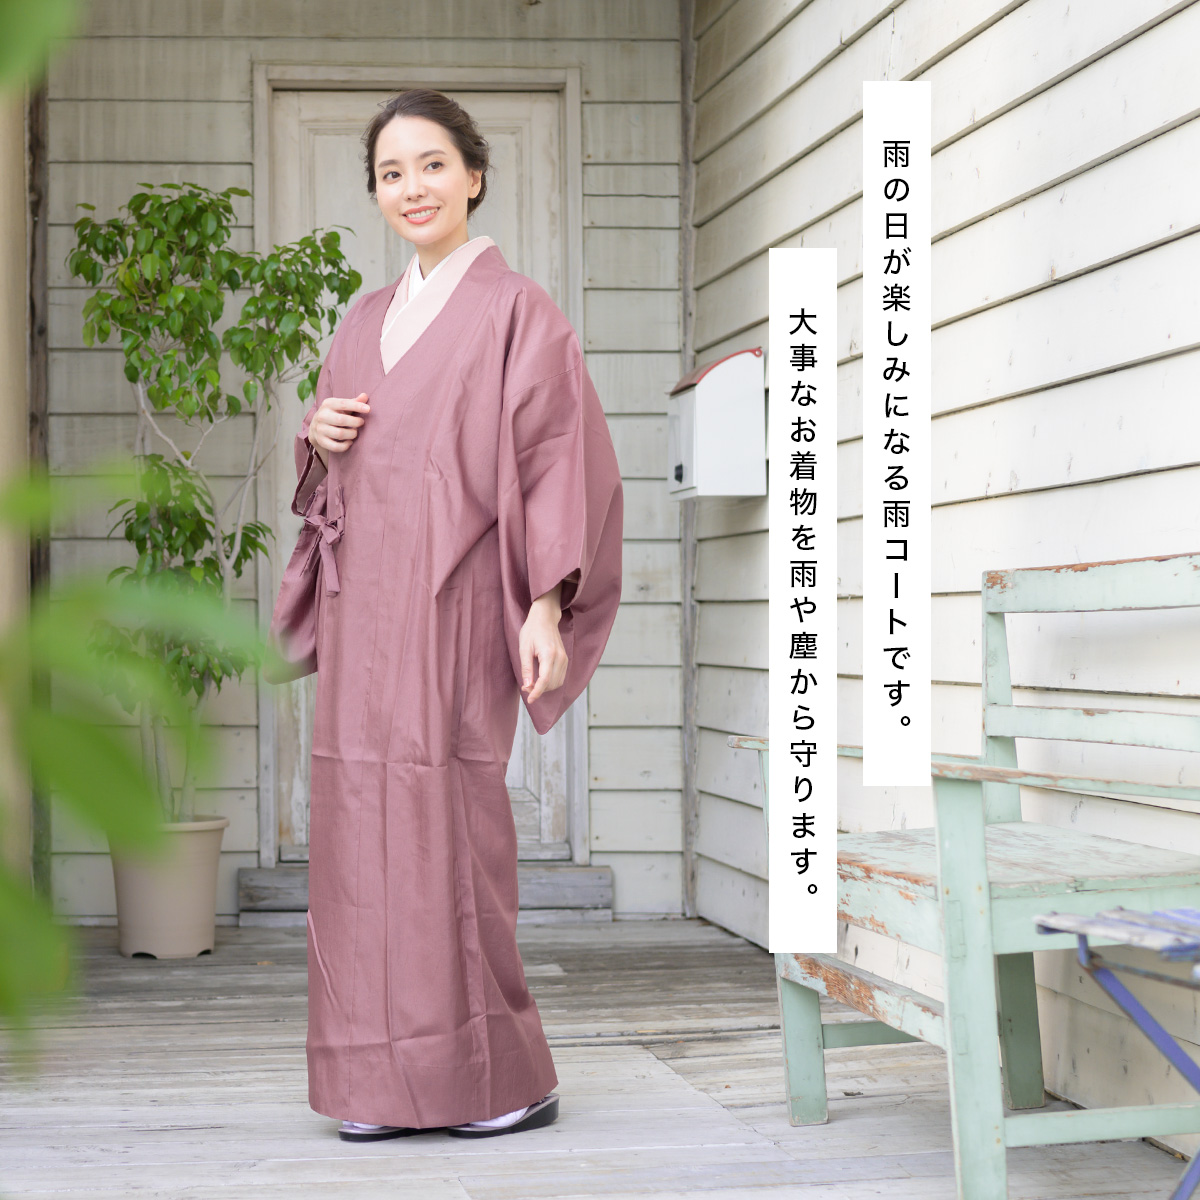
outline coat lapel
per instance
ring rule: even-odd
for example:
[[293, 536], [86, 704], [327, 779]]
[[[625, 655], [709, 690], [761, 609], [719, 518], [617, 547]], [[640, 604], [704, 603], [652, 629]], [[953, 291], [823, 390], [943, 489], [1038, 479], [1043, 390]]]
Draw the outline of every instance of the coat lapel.
[[373, 321], [368, 328], [368, 336], [374, 339], [383, 373], [388, 375], [442, 310], [476, 257], [496, 243], [489, 237], [481, 235], [456, 248], [418, 292], [409, 300], [409, 283], [418, 258], [414, 254], [389, 297], [389, 302], [377, 321]]

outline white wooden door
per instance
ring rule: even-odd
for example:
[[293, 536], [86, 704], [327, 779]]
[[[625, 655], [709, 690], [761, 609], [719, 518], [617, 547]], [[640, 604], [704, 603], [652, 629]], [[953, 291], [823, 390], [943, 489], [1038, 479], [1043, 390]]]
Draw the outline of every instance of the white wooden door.
[[[382, 287], [402, 274], [414, 248], [388, 226], [366, 189], [363, 132], [388, 93], [369, 91], [275, 91], [271, 106], [270, 206], [272, 243], [287, 243], [319, 227], [348, 226], [354, 234], [341, 230], [343, 252], [364, 278], [360, 294]], [[512, 268], [537, 280], [564, 309], [563, 284], [567, 257], [582, 250], [564, 244], [561, 92], [454, 92], [446, 90], [472, 114], [491, 149], [487, 196], [469, 225], [469, 236], [490, 235]], [[565, 715], [545, 738], [535, 732], [523, 705], [507, 777], [523, 860], [571, 860], [568, 740], [584, 722], [570, 722]], [[307, 859], [309, 772], [315, 676], [266, 691], [274, 709], [273, 734], [260, 739], [260, 753], [274, 755], [273, 769], [259, 775], [275, 782], [260, 802], [274, 807], [278, 853], [264, 846], [263, 865]], [[289, 508], [295, 485], [292, 440], [307, 407], [292, 393], [283, 399], [282, 427], [266, 489], [267, 507], [273, 506], [277, 539], [272, 558], [272, 596], [260, 598], [268, 613], [301, 524]]]

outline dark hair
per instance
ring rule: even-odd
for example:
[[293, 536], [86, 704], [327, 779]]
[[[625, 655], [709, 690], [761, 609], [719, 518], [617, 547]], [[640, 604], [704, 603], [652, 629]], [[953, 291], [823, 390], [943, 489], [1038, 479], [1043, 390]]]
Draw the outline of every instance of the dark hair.
[[487, 172], [489, 168], [489, 145], [481, 135], [473, 119], [456, 101], [437, 90], [426, 88], [409, 88], [401, 91], [384, 103], [369, 124], [363, 136], [368, 194], [374, 199], [376, 195], [376, 180], [374, 164], [375, 148], [380, 131], [395, 117], [406, 116], [424, 117], [442, 126], [451, 137], [460, 154], [467, 169], [481, 171], [481, 187], [476, 197], [468, 197], [467, 212], [468, 218], [483, 201], [487, 188]]

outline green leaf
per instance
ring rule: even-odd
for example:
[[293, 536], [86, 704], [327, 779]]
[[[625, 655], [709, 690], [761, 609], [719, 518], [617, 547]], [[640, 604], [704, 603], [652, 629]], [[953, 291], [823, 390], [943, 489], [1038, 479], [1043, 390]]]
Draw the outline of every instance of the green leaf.
[[156, 830], [162, 813], [158, 795], [141, 770], [140, 759], [128, 746], [121, 727], [103, 727], [70, 715], [49, 711], [37, 706], [27, 706], [11, 714], [18, 737], [27, 752], [33, 776], [58, 793], [64, 804], [92, 823], [100, 825], [115, 846], [150, 849], [162, 845]]

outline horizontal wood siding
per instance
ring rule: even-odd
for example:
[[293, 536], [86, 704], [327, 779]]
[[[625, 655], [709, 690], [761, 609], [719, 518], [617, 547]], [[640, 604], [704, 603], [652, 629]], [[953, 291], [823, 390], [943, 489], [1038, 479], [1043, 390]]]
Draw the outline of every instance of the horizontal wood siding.
[[[613, 866], [617, 913], [667, 915], [681, 912], [679, 509], [664, 493], [665, 393], [681, 374], [679, 239], [679, 27], [676, 6], [621, 0], [571, 0], [542, 5], [395, 3], [385, 0], [269, 5], [246, 1], [221, 4], [218, 18], [203, 0], [148, 6], [135, 0], [101, 0], [88, 6], [85, 32], [52, 58], [49, 77], [49, 442], [52, 469], [62, 475], [84, 472], [96, 449], [132, 452], [136, 412], [120, 354], [111, 347], [84, 348], [80, 313], [87, 293], [65, 270], [80, 200], [95, 204], [97, 220], [112, 216], [143, 180], [252, 188], [252, 64], [264, 60], [390, 68], [399, 61], [457, 68], [470, 64], [533, 68], [576, 65], [582, 68], [585, 325], [580, 331], [590, 369], [608, 414], [625, 486], [624, 592], [609, 648], [589, 691], [592, 861]], [[229, 686], [206, 710], [221, 747], [218, 776], [200, 791], [199, 808], [232, 818], [223, 843], [218, 905], [219, 920], [236, 920], [236, 868], [258, 865], [257, 714], [253, 685]], [[111, 920], [116, 909], [106, 847], [55, 809], [52, 874], [58, 911], [71, 920]], [[57, 572], [133, 561], [126, 542], [104, 539], [112, 518], [85, 511], [54, 532], [51, 567]], [[249, 415], [224, 426], [204, 446], [219, 492], [232, 490], [251, 437]], [[232, 244], [243, 251], [254, 244], [252, 197], [235, 197]], [[256, 597], [250, 577], [235, 583], [235, 597], [251, 610], [274, 597]]]
[[[768, 247], [833, 245], [839, 253], [839, 741], [861, 739], [861, 100], [863, 79], [923, 79], [933, 83], [933, 335], [934, 743], [937, 750], [976, 753], [980, 739], [979, 587], [982, 570], [1191, 551], [1200, 543], [1200, 425], [1193, 393], [1200, 359], [1200, 217], [1194, 170], [1200, 145], [1200, 84], [1191, 53], [1200, 36], [1200, 4], [1143, 0], [1084, 6], [1064, 0], [974, 1], [696, 0], [695, 262], [697, 363], [765, 342]], [[766, 735], [766, 501], [752, 498], [697, 502], [697, 669], [701, 672], [699, 914], [766, 944], [761, 798], [752, 752], [727, 749], [727, 733]], [[1010, 618], [1013, 671], [1021, 701], [1200, 712], [1200, 621], [1187, 612]], [[1086, 1105], [1169, 1100], [1179, 1091], [1173, 1072], [1061, 953], [1037, 955], [1050, 1088]], [[1093, 797], [1076, 802], [1030, 792], [1028, 816], [1166, 847], [1200, 841], [1200, 816], [1167, 806]], [[1200, 783], [1200, 761], [1119, 746], [1077, 748], [1021, 741], [1023, 766]], [[840, 824], [857, 831], [931, 823], [929, 789], [862, 788], [859, 763], [841, 763]], [[906, 983], [937, 973], [917, 951], [849, 930], [843, 952]], [[1146, 982], [1137, 989], [1185, 1043], [1200, 1044], [1200, 1019], [1187, 994]], [[1094, 1049], [1119, 1046], [1121, 1070]], [[1192, 1154], [1196, 1137], [1164, 1139]]]

